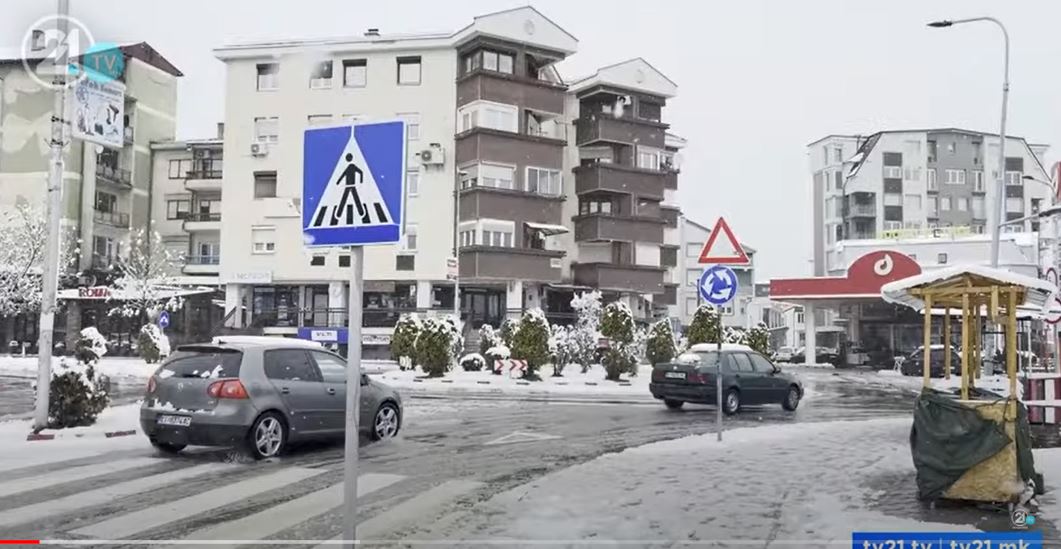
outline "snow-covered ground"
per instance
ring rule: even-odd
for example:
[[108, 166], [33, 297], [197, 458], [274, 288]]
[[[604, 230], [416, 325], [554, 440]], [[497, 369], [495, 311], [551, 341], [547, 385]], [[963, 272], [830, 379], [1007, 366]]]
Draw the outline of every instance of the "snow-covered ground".
[[[145, 383], [158, 367], [158, 364], [148, 364], [140, 358], [132, 357], [103, 357], [98, 364], [98, 372], [109, 377], [112, 382], [127, 384], [138, 383]], [[0, 356], [0, 375], [31, 378], [36, 377], [38, 369], [37, 357]], [[56, 357], [53, 361], [53, 372], [64, 358]], [[73, 357], [66, 357], [65, 360], [74, 361]]]
[[[846, 370], [838, 370], [839, 375], [842, 379], [865, 384], [896, 387], [918, 393], [922, 390], [923, 378], [919, 376], [905, 376], [895, 370], [866, 371]], [[1009, 395], [1009, 382], [1007, 377], [1003, 375], [989, 375], [974, 381], [977, 387], [995, 392], [1005, 396]], [[946, 391], [961, 389], [961, 376], [952, 376], [949, 380], [942, 378], [931, 378], [930, 383], [934, 389]], [[1017, 387], [1019, 397], [1023, 391], [1022, 385], [1018, 382]]]
[[[553, 473], [508, 491], [411, 534], [414, 539], [453, 540], [494, 540], [517, 539], [575, 546], [581, 543], [607, 544], [609, 540], [646, 546], [670, 540], [700, 542], [704, 547], [767, 546], [833, 547], [850, 542], [852, 530], [891, 531], [973, 531], [970, 521], [956, 521], [918, 504], [908, 440], [910, 417], [851, 422], [790, 423], [726, 431], [720, 444], [712, 433], [638, 447]], [[1054, 488], [1061, 466], [1053, 455], [1037, 464]], [[1057, 513], [1056, 494], [1043, 495], [1043, 516]]]
[[52, 440], [27, 441], [26, 436], [32, 432], [32, 420], [20, 420], [0, 422], [0, 447], [4, 448], [0, 455], [0, 471], [30, 465], [83, 457], [112, 451], [150, 447], [146, 438], [140, 434], [107, 438], [104, 433], [135, 430], [139, 432], [139, 403], [105, 408], [93, 426], [58, 430], [45, 430], [41, 434], [55, 434], [57, 438]]

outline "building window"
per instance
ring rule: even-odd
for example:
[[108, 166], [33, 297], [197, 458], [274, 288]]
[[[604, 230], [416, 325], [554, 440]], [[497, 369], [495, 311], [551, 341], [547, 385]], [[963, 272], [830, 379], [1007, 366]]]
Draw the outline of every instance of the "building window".
[[[734, 312], [732, 305], [723, 305], [717, 308], [721, 313], [722, 316], [733, 316]], [[737, 355], [740, 356], [742, 355]]]
[[469, 73], [477, 69], [481, 66], [481, 52], [475, 52], [468, 55], [464, 57], [464, 67], [465, 73]]
[[702, 246], [701, 244], [695, 243], [686, 243], [685, 247], [687, 252], [685, 254], [687, 258], [699, 258]]
[[960, 198], [956, 198], [956, 205], [958, 211], [968, 211], [968, 199], [963, 197], [958, 197]]
[[935, 162], [937, 155], [937, 142], [930, 139], [927, 143], [927, 154], [929, 162]]
[[407, 251], [414, 252], [418, 250], [417, 229], [417, 225], [412, 223], [407, 223], [405, 229], [405, 244], [404, 249]]
[[885, 206], [903, 206], [903, 197], [901, 194], [887, 193], [883, 197], [883, 201]]
[[420, 175], [419, 170], [409, 170], [406, 175], [406, 184], [407, 196], [417, 196], [419, 192], [419, 187]]
[[168, 175], [169, 179], [185, 179], [192, 166], [192, 159], [176, 159], [174, 160], [170, 160], [168, 166]]
[[526, 192], [539, 194], [549, 196], [559, 196], [561, 193], [561, 172], [558, 170], [554, 170], [532, 167], [526, 168], [526, 183], [525, 188]]
[[973, 217], [977, 219], [986, 219], [985, 214], [985, 201], [984, 197], [972, 197], [972, 205]]
[[926, 174], [927, 190], [937, 190], [938, 188], [936, 177], [937, 173], [935, 168], [926, 168]]
[[948, 260], [948, 254], [946, 253], [938, 253], [937, 256], [937, 263], [942, 264], [946, 264]]
[[315, 255], [311, 257], [310, 266], [325, 266], [326, 262], [326, 256], [322, 255]]
[[482, 67], [487, 70], [511, 74], [513, 73], [514, 59], [512, 55], [486, 50], [482, 51]]
[[953, 169], [947, 169], [945, 172], [945, 183], [949, 185], [964, 185], [966, 182], [966, 174], [965, 170]]
[[833, 149], [834, 157], [834, 162], [839, 163], [843, 163], [843, 150], [840, 146]]
[[1006, 171], [1006, 184], [1010, 186], [1019, 186], [1023, 184], [1023, 173], [1019, 171]]
[[841, 169], [834, 172], [835, 190], [842, 190], [843, 186], [843, 178]]
[[351, 257], [348, 255], [340, 255], [338, 258], [338, 263], [339, 267], [350, 267], [351, 261]]
[[415, 270], [415, 255], [399, 254], [396, 257], [396, 264], [395, 269], [398, 271], [411, 271]]
[[903, 222], [899, 221], [884, 221], [883, 226], [885, 231], [897, 231], [903, 229]]
[[948, 153], [953, 154], [956, 152], [956, 143], [952, 141], [947, 144], [947, 149]]
[[318, 63], [314, 66], [310, 76], [309, 85], [311, 89], [329, 89], [332, 87], [333, 67], [333, 63], [330, 59]]
[[985, 189], [984, 184], [984, 175], [982, 170], [978, 170], [973, 172], [974, 176], [974, 192], [984, 192]]
[[920, 181], [920, 168], [903, 168], [903, 179], [906, 181]]
[[883, 177], [890, 179], [902, 179], [904, 174], [902, 166], [883, 166]]
[[659, 170], [659, 159], [660, 155], [658, 150], [639, 147], [638, 150], [638, 167], [651, 170]]
[[1038, 198], [1032, 198], [1030, 201], [1031, 210], [1030, 213], [1033, 214], [1039, 214], [1041, 207], [1042, 199]]
[[476, 244], [476, 232], [474, 223], [466, 225], [462, 224], [462, 227], [459, 232], [459, 245], [462, 247], [472, 246]]
[[485, 187], [514, 190], [514, 168], [510, 166], [504, 166], [492, 164], [480, 164], [477, 169], [478, 173], [478, 184]]
[[343, 86], [349, 88], [365, 87], [367, 84], [367, 61], [364, 59], [348, 59], [343, 61]]
[[332, 115], [309, 115], [307, 118], [307, 125], [311, 127], [327, 125], [331, 123], [332, 119]]
[[952, 203], [950, 197], [940, 197], [940, 211], [950, 211]]
[[1005, 200], [1006, 207], [1006, 211], [1012, 213], [1016, 213], [1023, 212], [1024, 206], [1023, 198], [1019, 197], [1010, 197]]
[[189, 216], [191, 209], [191, 201], [188, 199], [180, 199], [176, 200], [167, 200], [167, 219], [172, 220], [184, 220]]
[[421, 82], [421, 59], [418, 55], [411, 57], [398, 57], [397, 62], [398, 75], [397, 82], [400, 85], [419, 85]]
[[406, 127], [406, 132], [407, 140], [411, 141], [420, 140], [420, 117], [418, 113], [398, 113], [397, 117], [405, 121]]
[[254, 122], [255, 141], [275, 143], [278, 142], [278, 135], [279, 131], [278, 117], [255, 117]]
[[254, 172], [254, 199], [277, 197], [277, 175], [275, 171], [273, 172]]
[[587, 199], [583, 200], [580, 200], [580, 215], [601, 214], [612, 214], [612, 205], [610, 201], [602, 200], [592, 200]]
[[903, 202], [904, 209], [915, 211], [920, 210], [922, 206], [922, 199], [921, 195], [917, 194], [906, 194], [904, 197], [904, 204]]
[[100, 191], [95, 191], [95, 210], [106, 213], [117, 213], [117, 196], [113, 194]]
[[252, 245], [252, 253], [257, 254], [270, 254], [275, 252], [275, 240], [276, 232], [275, 227], [270, 226], [268, 227], [251, 227]]
[[273, 63], [267, 64], [257, 64], [257, 91], [266, 91], [277, 90], [279, 87], [279, 64]]
[[699, 307], [699, 302], [698, 298], [692, 297], [686, 297], [686, 315], [691, 317]]
[[506, 247], [510, 248], [514, 246], [513, 232], [511, 229], [505, 230], [489, 230], [484, 228], [482, 232], [482, 243], [484, 246], [501, 247]]
[[696, 287], [699, 283], [699, 279], [701, 275], [701, 269], [695, 269], [691, 268], [686, 270], [685, 282], [687, 286], [692, 286]]

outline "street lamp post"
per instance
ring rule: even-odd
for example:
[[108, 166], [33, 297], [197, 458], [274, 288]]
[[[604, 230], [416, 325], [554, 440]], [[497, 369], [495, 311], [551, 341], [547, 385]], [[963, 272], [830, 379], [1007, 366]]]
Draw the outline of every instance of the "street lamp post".
[[453, 313], [458, 327], [462, 329], [460, 325], [461, 321], [460, 310], [460, 293], [459, 272], [460, 266], [459, 253], [460, 241], [459, 243], [460, 191], [463, 178], [467, 176], [469, 172], [462, 170], [458, 170], [457, 175], [454, 194], [455, 200], [453, 232], [454, 230], [453, 251], [453, 257], [457, 267], [454, 276], [454, 296]]
[[999, 135], [1000, 139], [998, 172], [999, 176], [996, 182], [995, 222], [992, 228], [991, 253], [991, 266], [997, 269], [999, 262], [1000, 234], [1005, 210], [1005, 149], [1006, 139], [1005, 135], [1009, 86], [1009, 38], [1007, 30], [1000, 21], [992, 17], [978, 17], [956, 20], [944, 20], [927, 23], [930, 28], [944, 28], [959, 24], [978, 22], [984, 21], [994, 23], [1002, 31], [1004, 42], [1004, 67], [1001, 118]]

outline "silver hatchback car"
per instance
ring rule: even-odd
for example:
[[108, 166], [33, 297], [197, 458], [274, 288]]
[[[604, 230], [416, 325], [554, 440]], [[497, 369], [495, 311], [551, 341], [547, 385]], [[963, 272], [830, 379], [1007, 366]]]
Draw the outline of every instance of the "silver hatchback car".
[[[178, 452], [188, 445], [240, 446], [257, 459], [277, 456], [292, 442], [319, 437], [341, 437], [345, 434], [346, 360], [313, 343], [282, 338], [238, 337], [216, 338], [213, 343], [181, 346], [163, 363], [149, 380], [140, 415], [141, 428], [155, 447], [164, 452]], [[397, 391], [362, 374], [359, 427], [362, 432], [377, 440], [394, 437], [402, 425], [402, 403]]]

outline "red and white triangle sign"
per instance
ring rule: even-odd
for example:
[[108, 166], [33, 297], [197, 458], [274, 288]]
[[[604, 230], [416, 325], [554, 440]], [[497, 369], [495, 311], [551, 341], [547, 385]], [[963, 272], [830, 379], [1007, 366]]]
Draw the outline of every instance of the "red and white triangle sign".
[[698, 260], [698, 264], [720, 264], [743, 265], [749, 264], [750, 260], [724, 218], [720, 217], [711, 232], [701, 252]]

